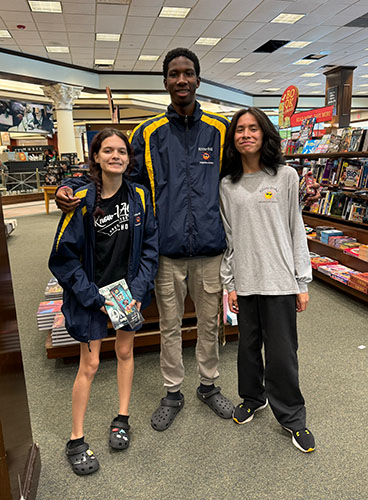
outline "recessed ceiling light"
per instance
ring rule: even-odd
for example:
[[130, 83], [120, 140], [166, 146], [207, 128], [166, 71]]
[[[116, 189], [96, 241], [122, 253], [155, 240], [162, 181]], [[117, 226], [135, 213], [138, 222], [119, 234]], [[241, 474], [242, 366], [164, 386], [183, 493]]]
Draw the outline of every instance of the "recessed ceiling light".
[[8, 30], [0, 30], [0, 38], [12, 38], [12, 37]]
[[285, 48], [302, 48], [310, 44], [312, 42], [308, 41], [292, 41], [290, 42], [283, 47]]
[[353, 91], [353, 94], [367, 94], [367, 91]]
[[272, 20], [270, 21], [273, 23], [280, 23], [293, 24], [305, 16], [305, 14], [296, 14], [280, 13], [279, 15]]
[[217, 44], [221, 39], [222, 38], [212, 38], [200, 37], [195, 43], [195, 44], [202, 45], [208, 45], [213, 46]]
[[324, 92], [321, 90], [314, 90], [316, 91], [311, 91], [310, 94], [320, 94]]
[[95, 65], [101, 65], [112, 66], [114, 63], [114, 59], [95, 59]]
[[300, 76], [305, 77], [314, 77], [319, 75], [319, 73], [313, 73], [309, 72], [311, 73], [304, 73]]
[[28, 2], [32, 11], [33, 12], [54, 13], [60, 13], [62, 12], [61, 3], [60, 1], [37, 1], [29, 0]]
[[368, 84], [360, 84], [359, 87], [368, 87]]
[[255, 72], [240, 72], [236, 75], [239, 76], [251, 76], [255, 74]]
[[272, 81], [272, 79], [260, 79], [255, 81], [257, 82], [255, 83], [267, 83]]
[[68, 47], [64, 47], [56, 46], [55, 47], [51, 46], [46, 46], [46, 48], [47, 52], [52, 53], [69, 53], [69, 49]]
[[312, 60], [306, 59], [302, 59], [300, 60], [299, 60], [293, 63], [295, 65], [308, 65], [314, 62], [316, 62], [316, 60], [310, 59]]
[[273, 91], [277, 91], [281, 89], [279, 88], [266, 88], [265, 91], [271, 92]]
[[321, 83], [310, 83], [306, 84], [306, 86], [319, 86], [323, 84]]
[[359, 76], [362, 78], [368, 78], [368, 74], [364, 74]]
[[139, 58], [139, 60], [144, 61], [154, 61], [158, 60], [159, 56], [157, 55], [140, 55]]
[[[361, 66], [368, 66], [368, 63], [366, 63]], [[367, 49], [366, 48], [366, 50], [367, 50]]]
[[120, 34], [110, 34], [100, 33], [96, 33], [96, 41], [119, 41], [120, 39]]
[[190, 8], [172, 7], [163, 7], [159, 15], [159, 17], [173, 18], [184, 18], [187, 16], [191, 9]]
[[226, 57], [222, 59], [218, 62], [223, 63], [235, 63], [239, 61], [240, 61], [241, 58], [230, 58], [232, 57], [226, 58]]

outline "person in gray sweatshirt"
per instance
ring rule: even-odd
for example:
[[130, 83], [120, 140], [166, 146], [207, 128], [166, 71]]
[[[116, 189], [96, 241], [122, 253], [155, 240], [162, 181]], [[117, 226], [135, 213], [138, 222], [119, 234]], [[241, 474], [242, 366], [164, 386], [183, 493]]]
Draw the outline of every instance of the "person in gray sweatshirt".
[[[299, 204], [299, 178], [297, 172], [291, 167], [284, 165], [280, 145], [280, 136], [265, 113], [256, 107], [238, 111], [234, 116], [227, 134], [220, 188], [221, 211], [228, 244], [221, 266], [221, 275], [224, 286], [227, 290], [230, 310], [238, 315], [239, 332], [238, 365], [238, 383], [239, 395], [244, 401], [234, 409], [233, 418], [236, 423], [243, 424], [251, 421], [256, 411], [265, 408], [269, 403], [276, 418], [283, 428], [291, 433], [293, 444], [304, 453], [315, 450], [315, 441], [312, 433], [306, 426], [305, 402], [299, 387], [297, 350], [298, 346], [296, 313], [306, 310], [308, 302], [308, 284], [312, 279], [312, 274], [306, 236]], [[262, 344], [265, 350], [265, 363], [262, 357]]]

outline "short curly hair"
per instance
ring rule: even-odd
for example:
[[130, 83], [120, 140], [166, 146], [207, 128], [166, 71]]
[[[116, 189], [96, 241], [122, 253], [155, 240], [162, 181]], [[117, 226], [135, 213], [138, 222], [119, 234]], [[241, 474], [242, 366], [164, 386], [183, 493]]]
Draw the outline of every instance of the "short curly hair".
[[164, 78], [167, 78], [168, 70], [169, 63], [174, 59], [178, 57], [185, 57], [193, 62], [197, 78], [200, 77], [200, 67], [199, 60], [196, 54], [188, 49], [179, 47], [170, 51], [167, 53], [163, 62], [163, 74]]

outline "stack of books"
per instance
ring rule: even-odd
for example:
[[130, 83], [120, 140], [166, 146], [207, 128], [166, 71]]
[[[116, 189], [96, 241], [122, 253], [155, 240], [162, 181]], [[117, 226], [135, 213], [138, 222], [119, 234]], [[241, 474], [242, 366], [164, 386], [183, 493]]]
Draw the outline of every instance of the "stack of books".
[[53, 300], [41, 302], [37, 311], [37, 319], [38, 329], [41, 331], [48, 330], [52, 328], [53, 323], [56, 313], [61, 312], [62, 300]]
[[348, 285], [353, 288], [358, 290], [366, 294], [368, 293], [368, 273], [359, 273], [352, 275], [350, 280], [349, 281]]
[[363, 260], [368, 262], [368, 245], [360, 245], [359, 250], [359, 258]]
[[333, 265], [319, 266], [318, 271], [323, 273], [331, 277], [331, 278], [341, 282], [347, 285], [352, 275], [359, 274], [359, 272], [341, 264], [335, 264]]
[[313, 269], [317, 269], [321, 266], [331, 265], [335, 264], [339, 264], [340, 263], [336, 260], [332, 259], [328, 257], [322, 256], [318, 256], [320, 257], [312, 257], [311, 260], [311, 264]]
[[51, 336], [52, 346], [60, 346], [65, 345], [78, 344], [79, 342], [70, 336], [65, 327], [65, 320], [64, 316], [61, 312], [56, 314], [53, 323], [52, 327]]
[[48, 282], [45, 291], [45, 299], [48, 300], [55, 300], [62, 299], [63, 295], [63, 290], [61, 286], [59, 284], [56, 278], [52, 277]]

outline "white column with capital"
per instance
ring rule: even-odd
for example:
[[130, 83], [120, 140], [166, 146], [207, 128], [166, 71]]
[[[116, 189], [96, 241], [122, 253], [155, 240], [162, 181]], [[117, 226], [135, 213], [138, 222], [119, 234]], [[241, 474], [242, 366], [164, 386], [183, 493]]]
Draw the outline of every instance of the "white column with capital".
[[73, 86], [60, 83], [52, 85], [44, 86], [42, 88], [44, 95], [53, 101], [56, 112], [58, 141], [58, 147], [59, 155], [66, 153], [77, 153], [76, 142], [74, 134], [73, 117], [72, 110], [74, 101], [78, 98], [83, 88], [81, 87]]
[[82, 136], [83, 134], [86, 130], [85, 126], [74, 126], [74, 132], [75, 138], [76, 150], [78, 157], [79, 161], [82, 162], [84, 161], [84, 152]]

